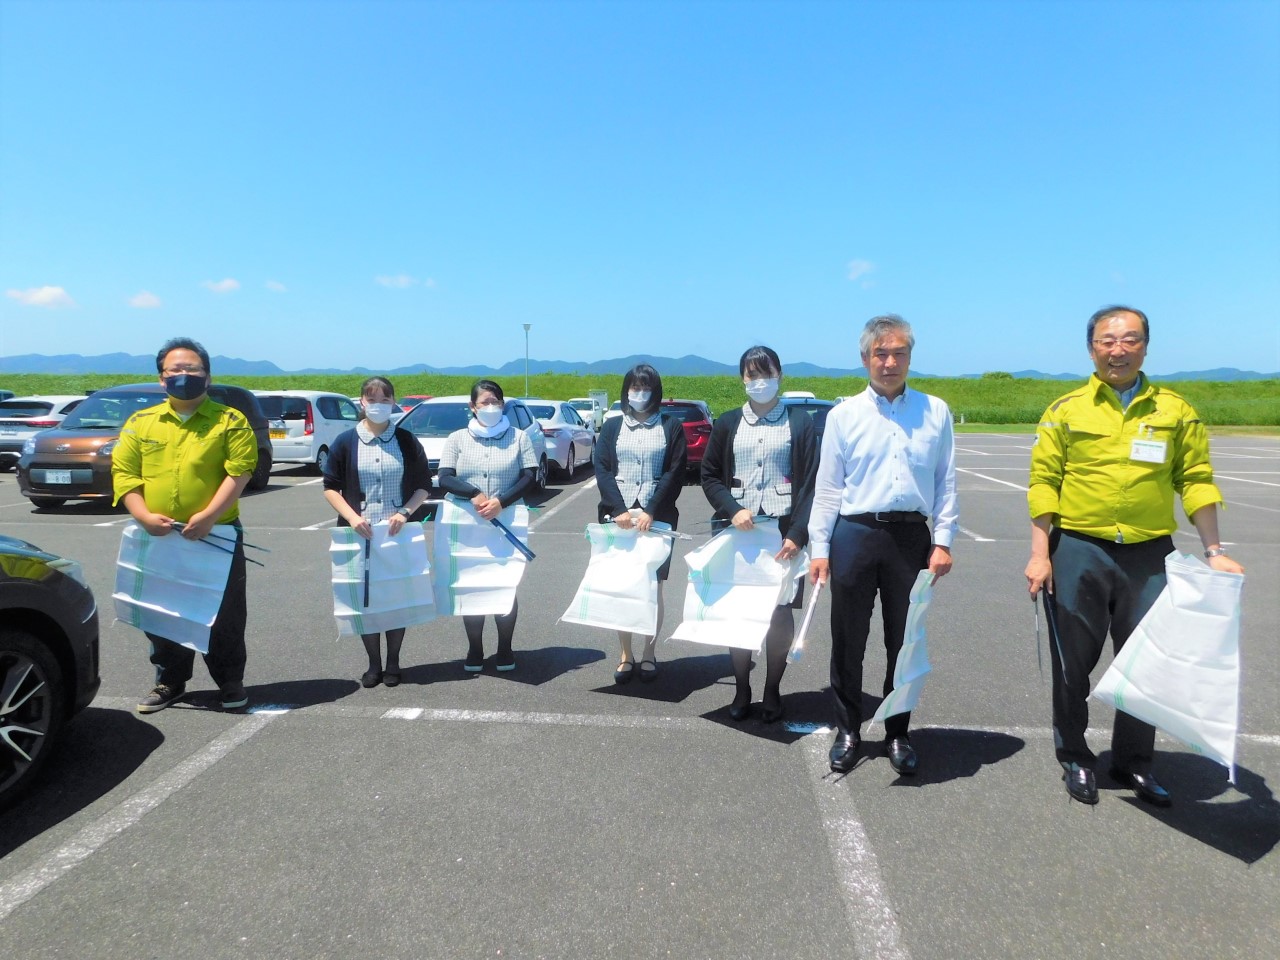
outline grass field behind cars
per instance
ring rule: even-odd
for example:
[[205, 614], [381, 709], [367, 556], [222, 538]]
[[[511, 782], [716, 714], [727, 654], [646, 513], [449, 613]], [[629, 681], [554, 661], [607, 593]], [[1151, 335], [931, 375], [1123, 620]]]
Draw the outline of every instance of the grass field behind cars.
[[[1017, 379], [1004, 374], [989, 374], [979, 378], [912, 378], [912, 387], [939, 396], [949, 404], [955, 416], [969, 424], [1035, 424], [1049, 402], [1078, 385], [1076, 381]], [[1229, 382], [1183, 381], [1165, 384], [1186, 398], [1210, 426], [1280, 426], [1280, 379]], [[10, 374], [0, 379], [0, 385], [20, 395], [81, 393], [118, 384], [150, 380], [148, 375], [82, 375]], [[665, 397], [704, 400], [717, 415], [744, 402], [742, 383], [732, 376], [672, 377], [663, 378]], [[606, 389], [610, 402], [618, 399], [622, 378], [618, 375], [582, 375], [545, 373], [529, 375], [529, 395], [553, 400], [586, 395], [589, 389]], [[311, 389], [354, 395], [365, 377], [357, 374], [218, 377], [215, 369], [215, 380], [255, 389]], [[413, 375], [392, 377], [398, 395], [422, 394], [441, 395], [469, 393], [474, 376]], [[802, 378], [784, 378], [783, 390], [806, 390], [823, 399], [854, 395], [867, 387], [866, 378]], [[523, 375], [496, 378], [510, 396], [523, 395], [525, 384]]]

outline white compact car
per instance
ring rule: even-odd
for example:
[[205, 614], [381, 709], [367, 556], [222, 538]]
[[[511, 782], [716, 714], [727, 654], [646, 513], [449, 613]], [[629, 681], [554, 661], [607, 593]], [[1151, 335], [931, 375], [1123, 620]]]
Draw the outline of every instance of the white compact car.
[[603, 424], [604, 416], [604, 406], [600, 400], [594, 397], [581, 397], [577, 398], [571, 398], [567, 401], [577, 412], [586, 425], [597, 432]]
[[525, 398], [524, 402], [541, 425], [546, 438], [546, 453], [562, 477], [570, 480], [579, 466], [591, 463], [594, 449], [595, 433], [584, 421], [570, 401], [548, 401], [535, 398]]
[[307, 463], [317, 472], [323, 472], [333, 442], [340, 434], [354, 427], [361, 417], [360, 409], [350, 398], [336, 393], [301, 390], [256, 390], [255, 394], [269, 425], [274, 463]]
[[66, 415], [87, 398], [83, 395], [41, 395], [37, 396], [17, 397], [0, 400], [0, 470], [7, 471], [13, 468], [20, 458], [24, 443], [38, 432], [61, 424]]
[[[417, 405], [404, 416], [397, 425], [415, 435], [424, 449], [433, 478], [437, 472], [445, 440], [453, 432], [466, 426], [471, 416], [468, 395], [431, 397]], [[534, 450], [540, 454], [536, 482], [539, 491], [546, 486], [548, 469], [547, 447], [542, 428], [522, 399], [506, 398], [504, 412], [512, 425], [528, 434]]]

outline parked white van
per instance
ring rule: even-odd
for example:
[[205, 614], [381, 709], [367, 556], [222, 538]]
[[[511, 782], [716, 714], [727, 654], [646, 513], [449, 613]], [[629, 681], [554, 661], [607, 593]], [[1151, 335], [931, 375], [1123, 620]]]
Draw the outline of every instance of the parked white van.
[[302, 463], [311, 465], [316, 472], [322, 473], [334, 440], [342, 433], [354, 427], [361, 417], [361, 410], [350, 398], [336, 393], [302, 390], [256, 390], [255, 394], [268, 421], [274, 463]]

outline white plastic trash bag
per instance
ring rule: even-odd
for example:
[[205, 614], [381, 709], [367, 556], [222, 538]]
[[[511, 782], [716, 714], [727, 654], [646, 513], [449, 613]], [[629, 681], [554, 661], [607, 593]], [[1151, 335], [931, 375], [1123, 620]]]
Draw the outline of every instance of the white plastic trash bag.
[[870, 722], [882, 724], [887, 717], [908, 712], [916, 708], [931, 666], [928, 657], [925, 621], [929, 606], [932, 600], [935, 575], [927, 570], [921, 570], [918, 575], [910, 593], [910, 603], [904, 631], [904, 640], [895, 664], [893, 679], [893, 690], [882, 701]]
[[384, 522], [372, 525], [372, 540], [366, 540], [350, 527], [331, 528], [330, 558], [335, 617], [341, 636], [377, 633], [430, 622], [436, 616], [425, 530], [421, 523], [406, 523], [395, 537], [389, 534], [388, 525]]
[[787, 564], [773, 559], [781, 547], [782, 539], [776, 522], [761, 518], [749, 532], [728, 527], [708, 542], [685, 556], [689, 570], [683, 620], [670, 638], [717, 646], [760, 651], [776, 606], [792, 602], [800, 579], [808, 571], [808, 554], [803, 551]]
[[1230, 782], [1235, 783], [1235, 751], [1238, 723], [1240, 602], [1245, 576], [1213, 570], [1198, 558], [1174, 551], [1165, 558], [1167, 585], [1112, 662], [1092, 693], [1093, 697], [1157, 727], [1195, 751], [1228, 767]]
[[[439, 504], [435, 520], [433, 576], [437, 611], [442, 615], [504, 615], [510, 612], [515, 602], [516, 591], [528, 562], [497, 526], [480, 517], [471, 503], [449, 497]], [[521, 503], [503, 509], [498, 518], [522, 543], [528, 544], [528, 508]]]
[[207, 653], [211, 629], [221, 605], [230, 571], [236, 528], [230, 525], [215, 525], [210, 532], [228, 540], [226, 544], [184, 539], [177, 531], [158, 537], [151, 535], [135, 522], [130, 520], [123, 529], [117, 564], [116, 586], [113, 598], [117, 618], [122, 622], [203, 653]]
[[[585, 535], [591, 546], [591, 554], [583, 579], [571, 604], [561, 617], [561, 621], [651, 636], [657, 631], [658, 593], [657, 571], [669, 556], [673, 546], [672, 538], [631, 529], [623, 529], [612, 523], [587, 525]], [[669, 525], [655, 522], [654, 529], [669, 529]]]

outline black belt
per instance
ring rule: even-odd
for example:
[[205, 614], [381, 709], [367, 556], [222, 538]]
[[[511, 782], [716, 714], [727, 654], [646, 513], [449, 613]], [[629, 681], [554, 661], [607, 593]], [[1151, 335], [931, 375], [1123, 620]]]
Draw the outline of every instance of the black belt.
[[864, 524], [879, 523], [927, 523], [928, 519], [925, 515], [917, 511], [881, 511], [877, 512], [848, 515], [841, 515], [847, 520]]

